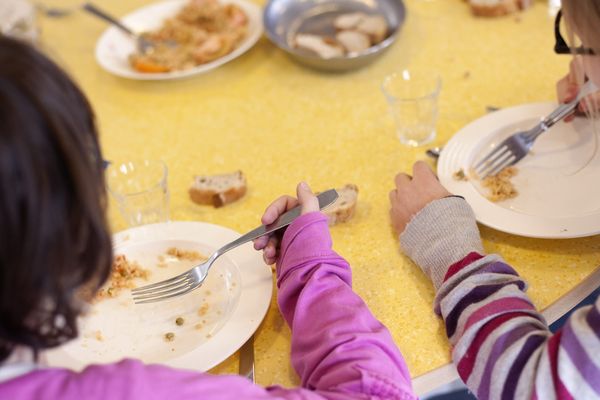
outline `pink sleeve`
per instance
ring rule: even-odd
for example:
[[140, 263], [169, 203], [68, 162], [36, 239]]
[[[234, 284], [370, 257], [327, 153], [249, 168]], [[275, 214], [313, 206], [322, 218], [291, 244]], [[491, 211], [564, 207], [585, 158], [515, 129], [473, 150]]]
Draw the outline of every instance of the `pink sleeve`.
[[292, 330], [292, 364], [300, 376], [304, 388], [315, 390], [327, 398], [362, 398], [366, 395], [386, 399], [415, 399], [411, 386], [410, 377], [405, 363], [388, 330], [373, 316], [364, 302], [351, 288], [351, 271], [347, 262], [333, 251], [326, 218], [323, 214], [316, 212], [301, 216], [287, 230], [282, 241], [280, 261], [277, 266], [278, 302], [282, 313]]
[[312, 213], [299, 217], [286, 231], [282, 244], [282, 255], [278, 268], [278, 300], [282, 313], [292, 329], [292, 362], [302, 381], [302, 388], [287, 389], [277, 386], [262, 388], [239, 376], [217, 376], [155, 365], [145, 365], [135, 360], [126, 360], [114, 364], [90, 366], [80, 373], [59, 369], [42, 369], [0, 384], [0, 399], [18, 399], [59, 398], [63, 400], [87, 400], [141, 398], [150, 400], [172, 398], [187, 400], [206, 398], [267, 400], [272, 398], [302, 400], [341, 399], [415, 399], [406, 365], [389, 332], [370, 312], [364, 302], [351, 289], [351, 270], [346, 261], [333, 252], [325, 216], [319, 213]]

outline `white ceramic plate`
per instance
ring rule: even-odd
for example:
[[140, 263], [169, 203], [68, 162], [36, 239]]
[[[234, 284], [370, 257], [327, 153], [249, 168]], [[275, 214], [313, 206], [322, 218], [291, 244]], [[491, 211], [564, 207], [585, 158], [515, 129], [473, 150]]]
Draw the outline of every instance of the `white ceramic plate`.
[[[96, 51], [96, 58], [101, 67], [109, 72], [121, 77], [139, 80], [165, 80], [182, 78], [207, 72], [224, 64], [240, 56], [252, 47], [258, 40], [262, 34], [263, 30], [261, 8], [247, 0], [222, 0], [221, 4], [234, 4], [240, 7], [248, 17], [248, 33], [245, 39], [230, 53], [211, 62], [186, 70], [163, 73], [144, 73], [136, 71], [130, 65], [127, 57], [135, 51], [135, 41], [123, 32], [112, 26], [106, 30], [97, 42]], [[139, 9], [125, 16], [121, 21], [135, 32], [143, 32], [160, 28], [164, 20], [175, 15], [189, 0], [166, 0]]]
[[[215, 262], [203, 286], [190, 294], [162, 302], [134, 306], [129, 291], [122, 291], [118, 297], [104, 299], [92, 306], [86, 316], [80, 319], [80, 337], [68, 344], [46, 354], [49, 364], [79, 370], [90, 364], [114, 362], [126, 358], [136, 358], [148, 363], [159, 363], [174, 367], [205, 371], [220, 363], [236, 351], [256, 330], [268, 310], [272, 291], [272, 276], [270, 267], [265, 265], [259, 253], [253, 250], [251, 244], [246, 244], [223, 255]], [[173, 257], [166, 257], [167, 266], [159, 267], [159, 255], [164, 255], [167, 249], [171, 247], [196, 251], [208, 256], [215, 250], [238, 237], [237, 233], [229, 229], [211, 224], [194, 222], [171, 222], [144, 226], [117, 233], [114, 238], [115, 254], [124, 254], [130, 260], [135, 260], [142, 266], [149, 269], [151, 274], [148, 282], [140, 281], [139, 285], [159, 281], [187, 270], [193, 263], [189, 261], [180, 261]], [[164, 337], [169, 331], [175, 334], [174, 341], [168, 342]], [[184, 324], [177, 327], [175, 320], [178, 316], [184, 318]]]
[[570, 238], [588, 236], [600, 233], [600, 151], [596, 149], [598, 138], [592, 121], [579, 117], [572, 123], [559, 123], [538, 138], [530, 154], [517, 164], [518, 174], [512, 180], [519, 194], [513, 199], [495, 203], [487, 200], [485, 189], [481, 188], [477, 181], [457, 181], [451, 176], [459, 170], [469, 171], [474, 162], [508, 136], [520, 130], [529, 129], [556, 107], [556, 103], [539, 103], [518, 106], [491, 113], [462, 128], [448, 143], [441, 154], [438, 164], [438, 175], [442, 183], [448, 190], [465, 198], [473, 208], [479, 222], [496, 229], [513, 234], [539, 238]]

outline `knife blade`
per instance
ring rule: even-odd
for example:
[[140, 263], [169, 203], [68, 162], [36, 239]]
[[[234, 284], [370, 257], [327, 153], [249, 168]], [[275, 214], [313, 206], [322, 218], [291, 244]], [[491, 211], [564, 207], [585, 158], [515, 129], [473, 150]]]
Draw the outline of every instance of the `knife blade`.
[[252, 382], [255, 383], [254, 370], [254, 348], [253, 343], [254, 339], [252, 335], [242, 346], [239, 350], [239, 375], [246, 377]]

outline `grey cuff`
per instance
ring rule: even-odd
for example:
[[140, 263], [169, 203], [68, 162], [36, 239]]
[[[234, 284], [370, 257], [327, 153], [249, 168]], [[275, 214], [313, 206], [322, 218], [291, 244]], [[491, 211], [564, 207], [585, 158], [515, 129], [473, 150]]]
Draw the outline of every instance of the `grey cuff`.
[[473, 211], [464, 199], [457, 197], [446, 197], [446, 198], [433, 201], [413, 217], [399, 238], [403, 250], [432, 280], [436, 291], [441, 285], [449, 267], [462, 259], [471, 252], [484, 253], [483, 247]]

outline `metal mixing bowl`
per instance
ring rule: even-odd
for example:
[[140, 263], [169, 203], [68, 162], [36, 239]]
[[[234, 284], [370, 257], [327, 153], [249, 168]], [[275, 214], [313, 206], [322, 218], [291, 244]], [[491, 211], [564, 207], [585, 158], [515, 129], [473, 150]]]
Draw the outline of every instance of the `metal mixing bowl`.
[[[359, 68], [371, 62], [380, 55], [396, 40], [405, 17], [406, 11], [402, 0], [270, 0], [264, 9], [264, 22], [266, 34], [274, 44], [288, 53], [292, 58], [306, 65], [323, 70], [334, 71], [345, 71]], [[388, 25], [388, 36], [381, 42], [360, 53], [341, 57], [323, 58], [307, 50], [295, 48], [292, 44], [297, 33], [311, 33], [326, 36], [335, 36], [333, 21], [339, 14], [362, 12], [369, 14], [377, 13], [386, 18]]]

